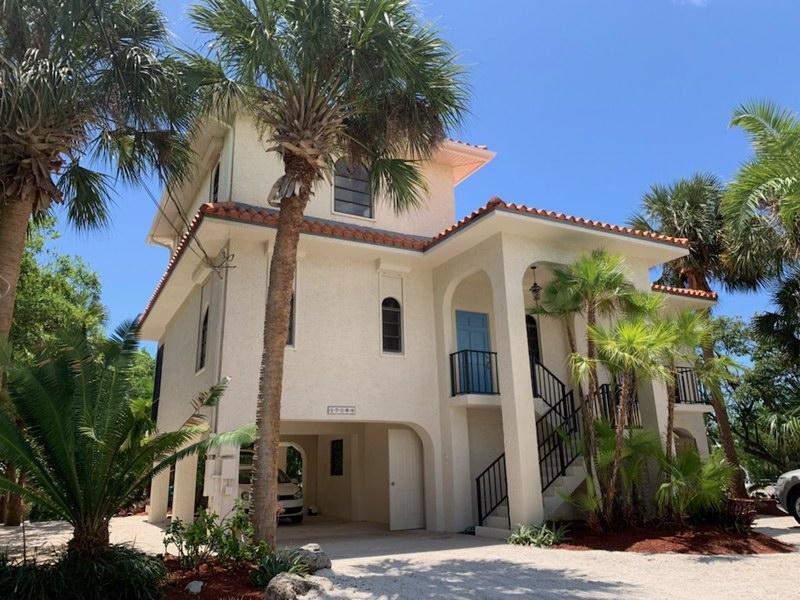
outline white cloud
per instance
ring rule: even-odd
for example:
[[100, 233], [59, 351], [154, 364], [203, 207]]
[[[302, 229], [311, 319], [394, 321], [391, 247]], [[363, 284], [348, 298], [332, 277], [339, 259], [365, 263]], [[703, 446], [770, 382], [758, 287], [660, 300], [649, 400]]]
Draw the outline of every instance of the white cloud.
[[673, 4], [693, 6], [693, 7], [700, 8], [706, 7], [708, 4], [708, 0], [672, 0]]

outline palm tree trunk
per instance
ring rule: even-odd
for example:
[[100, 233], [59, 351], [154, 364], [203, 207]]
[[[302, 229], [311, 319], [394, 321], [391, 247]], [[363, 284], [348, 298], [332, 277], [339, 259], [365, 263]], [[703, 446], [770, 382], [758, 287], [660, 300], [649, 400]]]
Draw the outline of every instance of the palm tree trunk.
[[[28, 225], [33, 209], [33, 200], [18, 199], [0, 205], [0, 344], [8, 340], [11, 328], [18, 281], [20, 273], [20, 267], [27, 235]], [[2, 384], [2, 375], [0, 375], [0, 384]]]
[[667, 402], [668, 414], [665, 445], [665, 460], [667, 465], [671, 465], [673, 460], [673, 452], [674, 424], [675, 402], [676, 387], [672, 384], [667, 385], [668, 404]]
[[588, 394], [584, 400], [584, 404], [587, 408], [586, 412], [588, 449], [594, 475], [595, 488], [601, 500], [599, 506], [603, 506], [602, 500], [607, 491], [604, 487], [600, 477], [599, 464], [595, 424], [597, 419], [594, 410], [595, 399], [599, 398], [598, 375], [596, 364], [596, 348], [594, 342], [588, 332], [588, 327], [596, 326], [596, 312], [594, 307], [590, 304], [587, 309], [587, 333], [586, 337], [587, 347], [587, 357], [591, 360]]
[[99, 520], [76, 524], [73, 531], [73, 536], [67, 545], [67, 554], [82, 557], [90, 557], [103, 550], [109, 546], [109, 522], [105, 519], [97, 519]]
[[313, 173], [308, 163], [298, 157], [288, 154], [284, 158], [286, 176], [302, 183], [299, 194], [282, 200], [273, 252], [270, 265], [268, 290], [265, 311], [259, 394], [256, 418], [257, 437], [253, 460], [253, 513], [254, 537], [256, 541], [264, 541], [272, 547], [276, 547], [277, 510], [281, 399], [285, 349], [288, 338], [289, 321], [297, 259], [297, 249], [304, 211], [310, 197]]
[[616, 421], [615, 444], [614, 453], [605, 500], [605, 516], [607, 520], [611, 521], [613, 513], [616, 485], [622, 457], [624, 444], [624, 435], [626, 423], [629, 390], [630, 384], [627, 372], [623, 372], [621, 379], [621, 386], [619, 402], [617, 408]]
[[[742, 470], [734, 442], [733, 435], [726, 406], [719, 385], [712, 385], [710, 396], [711, 403], [715, 413], [719, 429], [720, 442], [728, 462], [735, 467], [735, 471], [733, 483], [733, 492], [737, 498], [748, 498]], [[708, 366], [714, 359], [714, 352], [712, 343], [704, 343], [703, 348], [703, 361]]]
[[[6, 502], [4, 525], [11, 526], [19, 526], [22, 521], [23, 506], [21, 497], [14, 494], [9, 493]], [[23, 473], [17, 471], [15, 465], [9, 464], [6, 470], [6, 474], [10, 481], [14, 481], [20, 486], [24, 485], [25, 478]]]
[[[743, 473], [734, 442], [733, 435], [727, 411], [719, 385], [711, 385], [710, 399], [719, 427], [720, 441], [727, 460], [736, 470], [734, 475], [733, 490], [736, 497], [744, 498], [748, 497], [744, 481]], [[686, 273], [688, 286], [705, 291], [712, 291], [704, 274], [691, 272]], [[713, 340], [707, 340], [702, 346], [704, 366], [709, 368], [715, 357]], [[711, 319], [711, 307], [703, 311], [709, 320]]]

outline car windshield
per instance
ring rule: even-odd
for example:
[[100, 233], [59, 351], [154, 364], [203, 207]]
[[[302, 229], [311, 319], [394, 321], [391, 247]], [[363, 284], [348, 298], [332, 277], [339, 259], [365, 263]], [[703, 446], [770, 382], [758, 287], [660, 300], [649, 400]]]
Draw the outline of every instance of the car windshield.
[[278, 483], [283, 484], [288, 483], [292, 483], [291, 479], [288, 477], [284, 471], [279, 469], [278, 474]]

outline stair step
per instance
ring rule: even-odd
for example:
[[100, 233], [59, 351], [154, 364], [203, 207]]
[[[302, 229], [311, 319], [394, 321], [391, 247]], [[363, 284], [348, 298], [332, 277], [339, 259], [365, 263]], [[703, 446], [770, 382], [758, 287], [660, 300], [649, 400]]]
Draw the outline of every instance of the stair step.
[[484, 518], [484, 526], [492, 528], [503, 529], [508, 528], [508, 520], [507, 516], [493, 516], [495, 515]]

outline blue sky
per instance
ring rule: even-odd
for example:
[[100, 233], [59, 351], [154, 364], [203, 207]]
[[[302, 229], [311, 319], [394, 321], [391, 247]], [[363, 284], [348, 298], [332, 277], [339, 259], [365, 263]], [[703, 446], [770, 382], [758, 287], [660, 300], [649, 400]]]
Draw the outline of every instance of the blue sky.
[[[496, 195], [506, 200], [622, 224], [638, 206], [642, 194], [652, 183], [665, 183], [697, 171], [708, 171], [728, 180], [751, 151], [741, 132], [727, 128], [731, 112], [739, 104], [752, 98], [768, 98], [793, 109], [800, 107], [800, 79], [797, 75], [796, 25], [800, 16], [800, 3], [793, 1], [741, 0], [501, 0], [427, 0], [418, 4], [425, 18], [435, 21], [468, 66], [472, 91], [471, 114], [455, 137], [487, 145], [498, 154], [493, 162], [457, 188], [457, 213], [460, 218]], [[119, 185], [110, 230], [82, 235], [67, 230], [57, 244], [59, 250], [81, 255], [101, 277], [111, 326], [142, 311], [168, 260], [167, 250], [143, 242], [156, 208], [144, 191]], [[768, 297], [764, 294], [722, 294], [720, 313], [747, 316], [768, 306]], [[198, 43], [185, 15], [187, 4], [173, 0], [160, 1], [178, 42], [189, 45]], [[150, 189], [157, 197], [160, 191], [151, 183]]]

